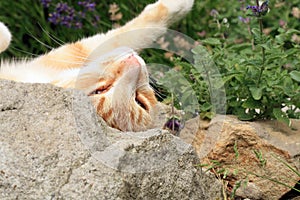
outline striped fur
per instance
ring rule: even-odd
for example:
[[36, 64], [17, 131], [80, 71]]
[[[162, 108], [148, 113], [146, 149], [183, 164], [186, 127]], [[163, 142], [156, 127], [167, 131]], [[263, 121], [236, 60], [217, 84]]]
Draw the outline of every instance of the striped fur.
[[[82, 90], [89, 96], [96, 109], [98, 114], [111, 126], [123, 131], [141, 131], [153, 127], [153, 109], [157, 102], [154, 92], [149, 84], [148, 74], [145, 63], [137, 54], [133, 49], [140, 49], [148, 47], [152, 42], [164, 33], [169, 25], [183, 16], [190, 10], [193, 4], [193, 0], [160, 0], [157, 2], [147, 6], [141, 14], [120, 28], [112, 30], [104, 34], [98, 34], [94, 36], [82, 39], [77, 42], [64, 45], [46, 54], [31, 60], [1, 62], [0, 78], [22, 82], [37, 83], [50, 83], [57, 86], [65, 88], [74, 88]], [[4, 51], [9, 45], [11, 38], [10, 33], [4, 24], [0, 22], [0, 52]]]

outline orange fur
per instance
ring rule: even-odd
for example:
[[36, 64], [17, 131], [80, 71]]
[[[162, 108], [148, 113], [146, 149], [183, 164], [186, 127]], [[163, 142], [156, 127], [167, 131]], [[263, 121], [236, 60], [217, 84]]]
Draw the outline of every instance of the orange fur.
[[72, 43], [54, 50], [43, 56], [41, 56], [38, 60], [39, 64], [43, 65], [44, 66], [48, 66], [61, 70], [76, 68], [80, 68], [85, 63], [86, 63], [88, 57], [91, 51], [84, 47], [84, 45], [80, 42], [75, 42], [77, 43]]
[[143, 19], [140, 21], [144, 21], [159, 22], [165, 20], [168, 16], [168, 9], [163, 4], [159, 4], [157, 7], [157, 9], [155, 11], [151, 12], [147, 15], [145, 15]]

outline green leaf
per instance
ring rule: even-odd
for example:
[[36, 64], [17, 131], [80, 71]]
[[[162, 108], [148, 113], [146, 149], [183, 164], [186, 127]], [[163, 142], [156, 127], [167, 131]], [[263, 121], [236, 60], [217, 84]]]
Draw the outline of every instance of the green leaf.
[[273, 113], [275, 117], [278, 121], [280, 121], [288, 125], [289, 127], [291, 124], [290, 120], [287, 116], [286, 113], [285, 113], [279, 108], [274, 108], [273, 111]]
[[275, 36], [275, 39], [277, 43], [282, 44], [283, 44], [287, 37], [284, 35], [283, 34]]
[[213, 106], [209, 103], [205, 102], [201, 107], [201, 111], [207, 111], [211, 109], [212, 107]]
[[272, 50], [269, 44], [261, 44], [258, 46], [260, 46], [267, 50]]
[[272, 63], [273, 65], [273, 61], [280, 59], [282, 59], [286, 57], [286, 55], [284, 53], [280, 52], [276, 53], [278, 52], [274, 53], [271, 53], [273, 54], [266, 56], [267, 62], [268, 63]]
[[260, 29], [256, 28], [254, 28], [250, 31], [252, 32], [254, 36], [260, 36], [261, 34]]
[[[207, 54], [207, 51], [205, 47], [201, 45], [200, 45], [196, 46], [196, 47], [192, 49], [192, 52], [196, 55], [202, 55], [203, 53]], [[199, 57], [200, 59], [202, 58], [200, 57]]]
[[252, 109], [261, 108], [262, 106], [261, 107], [261, 102], [259, 101], [257, 101], [252, 98], [248, 98], [244, 103], [243, 101], [242, 107], [244, 108], [248, 108]]
[[300, 82], [300, 72], [298, 71], [294, 71], [296, 70], [290, 72], [290, 74], [291, 78], [298, 82]]
[[230, 49], [235, 50], [233, 51], [238, 51], [238, 52], [245, 49], [249, 49], [250, 48], [251, 50], [251, 44], [249, 43], [244, 43], [240, 44], [236, 44], [229, 48]]
[[260, 66], [262, 63], [263, 62], [259, 59], [251, 59], [247, 60], [240, 63], [242, 64], [254, 66]]
[[201, 112], [200, 114], [200, 118], [203, 119], [212, 119], [215, 115], [215, 113], [211, 112]]
[[260, 29], [256, 28], [254, 28], [250, 31], [252, 31], [254, 39], [256, 44], [263, 44], [267, 41], [267, 37], [263, 34], [261, 33]]
[[292, 34], [297, 33], [295, 34], [300, 34], [300, 31], [295, 29], [290, 29], [285, 33], [288, 34]]
[[256, 100], [260, 100], [262, 96], [262, 88], [252, 87], [249, 88], [249, 89], [253, 98]]
[[222, 44], [220, 40], [215, 38], [208, 38], [201, 41], [205, 44], [217, 46]]
[[254, 117], [252, 114], [247, 113], [246, 114], [244, 109], [243, 109], [238, 109], [237, 111], [238, 119], [244, 121], [252, 120]]

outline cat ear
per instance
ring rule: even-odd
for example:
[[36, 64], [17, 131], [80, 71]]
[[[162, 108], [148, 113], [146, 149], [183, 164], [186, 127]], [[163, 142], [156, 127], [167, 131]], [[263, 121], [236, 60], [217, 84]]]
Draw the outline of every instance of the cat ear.
[[8, 28], [1, 22], [0, 23], [0, 53], [4, 51], [9, 45], [11, 40], [11, 33], [10, 33]]

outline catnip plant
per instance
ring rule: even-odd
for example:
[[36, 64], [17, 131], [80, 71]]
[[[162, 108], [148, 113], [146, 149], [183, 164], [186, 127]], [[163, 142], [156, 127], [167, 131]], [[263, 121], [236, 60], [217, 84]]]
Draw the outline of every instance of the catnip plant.
[[[299, 85], [300, 79], [299, 44], [292, 41], [292, 35], [300, 33], [298, 30], [293, 29], [285, 30], [281, 27], [277, 29], [278, 34], [274, 37], [265, 34], [263, 25], [265, 17], [270, 14], [269, 1], [261, 2], [256, 0], [256, 5], [247, 5], [244, 17], [239, 17], [242, 23], [247, 24], [252, 43], [235, 44], [230, 46], [216, 46], [213, 53], [215, 61], [223, 73], [223, 79], [226, 85], [228, 102], [228, 113], [236, 114], [241, 120], [268, 119], [276, 119], [290, 125], [291, 123], [290, 118], [300, 118], [300, 89]], [[250, 27], [250, 20], [252, 22]]]
[[81, 1], [77, 1], [77, 3], [73, 3], [72, 5], [69, 5], [68, 2], [57, 2], [50, 0], [41, 0], [41, 3], [48, 14], [48, 21], [53, 24], [56, 25], [61, 25], [70, 28], [75, 28], [79, 29], [82, 28], [83, 24], [84, 21], [88, 21], [94, 26], [98, 26], [100, 21], [100, 16], [97, 14], [96, 7], [97, 4], [94, 1], [90, 0]]
[[[233, 41], [229, 36], [232, 29], [232, 21], [226, 19], [226, 23], [222, 23], [225, 17], [219, 11], [215, 10], [211, 11], [212, 22], [217, 33], [210, 37], [201, 40], [201, 44], [208, 50], [212, 58], [219, 70], [222, 76], [223, 84], [225, 85], [227, 102], [226, 114], [234, 114], [241, 120], [276, 119], [285, 123], [291, 126], [291, 118], [300, 118], [300, 46], [298, 41], [294, 39], [300, 32], [300, 31], [292, 28], [282, 26], [280, 23], [278, 27], [272, 27], [275, 33], [270, 34], [266, 33], [268, 22], [268, 18], [272, 13], [269, 1], [261, 2], [256, 1], [256, 5], [247, 5], [246, 0], [238, 0], [241, 4], [240, 10], [243, 15], [238, 17], [240, 29], [240, 35], [244, 35], [248, 39], [241, 41], [237, 39]], [[193, 88], [196, 91], [206, 91], [211, 95], [208, 87], [202, 87], [202, 85], [192, 80]], [[208, 104], [200, 101], [205, 99], [205, 92], [198, 93], [200, 108]], [[187, 70], [188, 75], [198, 78], [200, 74], [193, 74], [193, 70]], [[204, 113], [211, 113], [213, 108], [209, 107]], [[194, 51], [196, 57], [201, 57], [201, 54]], [[208, 67], [203, 67], [209, 69]]]

